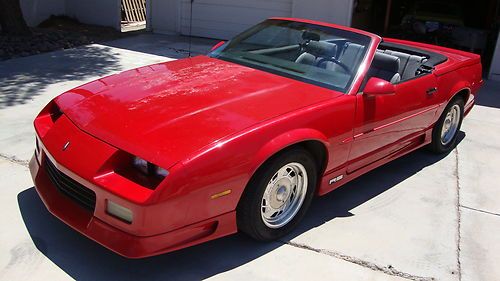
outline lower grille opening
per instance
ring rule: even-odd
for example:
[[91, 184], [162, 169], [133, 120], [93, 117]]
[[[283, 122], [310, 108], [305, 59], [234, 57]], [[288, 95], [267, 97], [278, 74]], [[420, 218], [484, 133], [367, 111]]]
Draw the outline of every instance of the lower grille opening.
[[93, 212], [95, 208], [96, 200], [96, 196], [94, 192], [63, 173], [57, 169], [53, 163], [45, 156], [44, 166], [50, 179], [60, 192], [68, 197], [83, 207]]

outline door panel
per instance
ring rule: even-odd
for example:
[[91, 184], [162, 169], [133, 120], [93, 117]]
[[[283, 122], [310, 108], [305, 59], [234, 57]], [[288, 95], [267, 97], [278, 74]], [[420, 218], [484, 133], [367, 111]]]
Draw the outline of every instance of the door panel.
[[[409, 144], [403, 140], [413, 135], [417, 136], [430, 126], [438, 105], [436, 88], [437, 84], [436, 77], [430, 74], [395, 85], [396, 90], [395, 94], [387, 95], [368, 96], [364, 94], [357, 95], [357, 104], [354, 133], [354, 139], [349, 158], [348, 172], [354, 171], [380, 159]], [[427, 93], [430, 89], [434, 89], [431, 93]]]

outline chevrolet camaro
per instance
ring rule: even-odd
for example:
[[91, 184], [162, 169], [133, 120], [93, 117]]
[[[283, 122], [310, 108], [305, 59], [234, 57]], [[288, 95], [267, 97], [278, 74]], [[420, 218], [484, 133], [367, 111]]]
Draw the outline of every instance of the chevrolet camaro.
[[137, 258], [169, 252], [240, 231], [258, 240], [273, 240], [288, 234], [303, 218], [314, 197], [325, 194], [377, 167], [424, 146], [437, 153], [446, 153], [454, 148], [462, 121], [474, 105], [475, 97], [483, 82], [480, 57], [475, 54], [432, 45], [386, 38], [352, 28], [308, 20], [285, 18], [271, 18], [247, 30], [228, 41], [217, 44], [208, 54], [140, 67], [93, 81], [63, 93], [51, 101], [35, 119], [36, 145], [30, 168], [37, 192], [49, 211], [75, 230], [115, 252], [126, 257]]

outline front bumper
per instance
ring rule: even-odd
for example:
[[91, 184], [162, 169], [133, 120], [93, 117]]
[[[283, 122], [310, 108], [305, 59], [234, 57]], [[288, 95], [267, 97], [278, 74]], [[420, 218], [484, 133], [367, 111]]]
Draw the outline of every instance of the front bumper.
[[235, 212], [231, 212], [200, 222], [190, 225], [162, 234], [150, 236], [140, 236], [125, 232], [96, 217], [92, 211], [87, 210], [79, 205], [73, 200], [60, 192], [51, 181], [43, 165], [39, 164], [45, 162], [38, 160], [48, 156], [42, 152], [42, 155], [33, 157], [30, 162], [29, 166], [36, 189], [40, 197], [47, 208], [52, 214], [77, 231], [98, 243], [122, 256], [130, 258], [139, 258], [161, 254], [197, 244], [237, 232], [234, 226], [235, 216]]

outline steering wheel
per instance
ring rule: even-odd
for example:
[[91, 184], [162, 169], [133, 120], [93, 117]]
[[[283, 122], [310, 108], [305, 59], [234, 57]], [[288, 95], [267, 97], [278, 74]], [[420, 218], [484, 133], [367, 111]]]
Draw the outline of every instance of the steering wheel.
[[303, 41], [299, 43], [300, 51], [299, 49], [300, 53], [302, 53], [306, 51], [307, 44], [308, 45], [311, 40], [307, 39], [308, 40], [303, 40]]
[[346, 65], [343, 63], [339, 61], [335, 58], [333, 57], [329, 57], [331, 58], [323, 58], [317, 62], [319, 63], [315, 64], [318, 66], [322, 64], [323, 62], [328, 61], [332, 62], [340, 66], [346, 73], [351, 74], [352, 74], [352, 70]]

